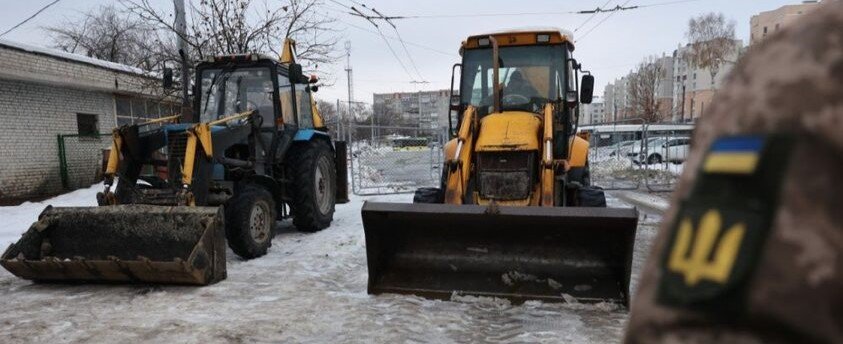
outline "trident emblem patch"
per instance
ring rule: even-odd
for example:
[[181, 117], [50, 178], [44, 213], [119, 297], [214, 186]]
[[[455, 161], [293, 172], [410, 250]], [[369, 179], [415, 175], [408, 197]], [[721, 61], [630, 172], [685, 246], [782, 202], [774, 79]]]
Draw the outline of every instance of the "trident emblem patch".
[[713, 209], [706, 212], [699, 221], [698, 227], [694, 230], [692, 221], [689, 217], [682, 220], [671, 251], [667, 269], [684, 275], [684, 281], [689, 286], [694, 286], [703, 279], [722, 284], [726, 282], [731, 272], [746, 229], [745, 223], [736, 223], [728, 229], [719, 240], [722, 224], [721, 214], [718, 210]]
[[720, 137], [714, 140], [703, 158], [697, 178], [688, 197], [682, 200], [675, 218], [667, 228], [668, 234], [660, 259], [660, 280], [656, 297], [659, 305], [715, 313], [720, 316], [740, 314], [744, 310], [751, 287], [753, 272], [763, 257], [765, 242], [770, 232], [782, 179], [791, 151], [792, 141], [788, 136], [770, 135], [740, 135]]

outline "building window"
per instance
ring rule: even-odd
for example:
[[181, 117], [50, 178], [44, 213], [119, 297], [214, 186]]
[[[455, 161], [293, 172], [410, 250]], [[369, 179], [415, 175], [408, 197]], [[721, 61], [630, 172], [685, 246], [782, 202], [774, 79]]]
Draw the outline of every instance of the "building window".
[[764, 27], [763, 28], [763, 34], [764, 34], [766, 35], [768, 31], [766, 26]]
[[79, 136], [88, 137], [98, 137], [99, 132], [98, 127], [98, 120], [97, 115], [93, 114], [87, 114], [77, 113], [77, 124], [78, 132]]

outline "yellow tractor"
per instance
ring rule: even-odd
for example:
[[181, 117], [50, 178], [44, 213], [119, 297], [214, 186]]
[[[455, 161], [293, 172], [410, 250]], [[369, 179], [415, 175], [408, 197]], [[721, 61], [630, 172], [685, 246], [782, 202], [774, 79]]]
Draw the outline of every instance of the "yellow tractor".
[[[550, 301], [612, 302], [628, 305], [630, 271], [638, 213], [635, 208], [607, 208], [602, 189], [590, 185], [587, 141], [575, 135], [580, 103], [591, 103], [594, 80], [572, 57], [574, 47], [572, 33], [557, 29], [529, 29], [470, 36], [461, 46], [462, 63], [454, 66], [453, 72], [459, 71], [460, 88], [458, 97], [452, 90], [452, 111], [456, 112], [456, 126], [451, 128], [452, 139], [444, 147], [444, 163], [440, 188], [417, 189], [413, 204], [366, 202], [362, 209], [369, 272], [368, 293], [405, 293], [437, 298], [450, 298], [454, 293], [508, 298], [517, 302], [532, 299]], [[578, 84], [578, 74], [583, 72], [582, 82]]]

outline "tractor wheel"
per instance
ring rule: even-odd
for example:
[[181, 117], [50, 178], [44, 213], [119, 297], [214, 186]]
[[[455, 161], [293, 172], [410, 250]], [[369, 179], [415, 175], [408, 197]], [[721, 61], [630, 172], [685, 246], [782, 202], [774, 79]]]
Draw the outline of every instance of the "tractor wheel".
[[275, 201], [269, 192], [262, 187], [249, 185], [243, 188], [232, 197], [226, 204], [225, 210], [226, 216], [226, 234], [229, 247], [239, 256], [245, 259], [252, 259], [265, 255], [270, 246], [273, 235], [273, 230], [277, 217]]
[[569, 171], [568, 182], [577, 182], [584, 186], [591, 186], [590, 169], [589, 162], [587, 159], [584, 166], [580, 168], [573, 168]]
[[427, 187], [417, 189], [414, 194], [413, 203], [439, 204], [443, 203], [444, 193], [442, 189], [438, 188], [433, 188]]
[[655, 164], [662, 163], [662, 159], [661, 155], [657, 154], [651, 154], [647, 159], [647, 164]]
[[293, 217], [293, 223], [299, 231], [314, 232], [323, 229], [329, 226], [333, 218], [336, 200], [336, 171], [332, 151], [328, 143], [320, 140], [315, 140], [295, 146], [287, 156], [288, 176], [292, 183], [289, 188], [291, 199], [291, 213]]

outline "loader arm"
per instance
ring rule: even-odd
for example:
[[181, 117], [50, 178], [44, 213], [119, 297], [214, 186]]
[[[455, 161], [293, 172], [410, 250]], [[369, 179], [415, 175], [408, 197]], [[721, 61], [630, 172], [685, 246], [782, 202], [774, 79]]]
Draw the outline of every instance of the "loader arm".
[[463, 200], [467, 189], [467, 184], [470, 177], [471, 165], [474, 142], [478, 126], [476, 115], [476, 110], [473, 106], [469, 106], [463, 114], [457, 139], [457, 146], [453, 156], [447, 157], [445, 174], [447, 173], [444, 203], [449, 204], [463, 204]]
[[182, 168], [182, 185], [183, 189], [179, 199], [179, 205], [195, 206], [195, 200], [190, 190], [193, 180], [194, 169], [196, 161], [197, 147], [201, 147], [206, 159], [210, 159], [214, 156], [211, 131], [211, 127], [217, 125], [227, 123], [231, 121], [249, 117], [253, 115], [255, 111], [246, 111], [205, 123], [197, 123], [187, 130], [188, 139], [187, 137], [184, 161]]
[[[125, 142], [123, 130], [128, 127], [124, 126], [112, 129], [112, 144], [110, 149], [105, 172], [104, 173], [104, 180], [105, 190], [97, 195], [99, 204], [115, 205], [119, 203], [116, 196], [111, 191], [111, 187], [113, 186], [114, 178], [119, 170], [121, 157], [124, 155], [124, 148]], [[138, 128], [154, 124], [176, 122], [182, 115], [172, 115], [133, 125]]]
[[555, 195], [555, 171], [556, 163], [553, 158], [553, 131], [553, 105], [549, 103], [545, 105], [543, 117], [544, 126], [543, 130], [541, 174], [541, 206], [546, 207], [553, 207]]

